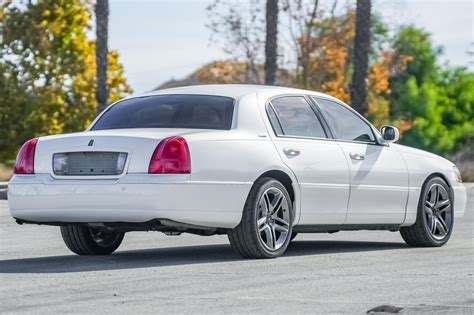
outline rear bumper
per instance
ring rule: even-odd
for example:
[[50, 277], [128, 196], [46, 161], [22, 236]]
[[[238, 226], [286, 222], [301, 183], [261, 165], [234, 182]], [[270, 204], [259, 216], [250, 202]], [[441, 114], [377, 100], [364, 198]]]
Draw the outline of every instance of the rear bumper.
[[156, 219], [167, 219], [195, 225], [225, 228], [232, 228], [239, 224], [244, 204], [251, 187], [251, 183], [231, 182], [201, 182], [191, 181], [188, 175], [172, 175], [168, 176], [152, 175], [127, 175], [117, 180], [56, 180], [46, 174], [36, 174], [38, 175], [16, 176], [10, 181], [8, 191], [8, 200], [11, 214], [14, 218], [37, 222], [86, 222], [90, 223], [113, 222], [144, 222]]

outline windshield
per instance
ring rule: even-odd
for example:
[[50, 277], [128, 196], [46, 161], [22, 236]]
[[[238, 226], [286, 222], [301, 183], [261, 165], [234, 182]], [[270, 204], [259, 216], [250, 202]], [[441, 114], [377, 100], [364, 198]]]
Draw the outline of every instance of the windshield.
[[117, 103], [109, 108], [98, 120], [90, 130], [118, 129], [137, 128], [181, 128], [212, 129], [227, 130], [231, 128], [234, 105], [234, 100], [228, 97], [201, 95], [158, 95], [127, 99]]

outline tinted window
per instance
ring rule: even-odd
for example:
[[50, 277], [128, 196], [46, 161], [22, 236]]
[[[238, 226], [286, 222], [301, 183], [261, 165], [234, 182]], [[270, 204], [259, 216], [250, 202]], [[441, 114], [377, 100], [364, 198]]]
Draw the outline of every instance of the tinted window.
[[114, 105], [97, 121], [92, 130], [135, 128], [187, 128], [210, 129], [231, 129], [234, 104], [234, 100], [230, 98], [217, 96], [193, 95], [160, 95], [128, 99], [120, 102]]
[[336, 138], [346, 140], [366, 142], [375, 142], [374, 135], [369, 125], [345, 106], [329, 100], [321, 99], [315, 99], [322, 109], [325, 116], [328, 122], [334, 130]]
[[[310, 137], [326, 138], [326, 135], [322, 126], [318, 118], [313, 110], [304, 98], [305, 97], [282, 97], [270, 101], [275, 111], [283, 133], [285, 135], [293, 136]], [[273, 126], [276, 131], [278, 127]], [[272, 120], [271, 115], [270, 118]]]

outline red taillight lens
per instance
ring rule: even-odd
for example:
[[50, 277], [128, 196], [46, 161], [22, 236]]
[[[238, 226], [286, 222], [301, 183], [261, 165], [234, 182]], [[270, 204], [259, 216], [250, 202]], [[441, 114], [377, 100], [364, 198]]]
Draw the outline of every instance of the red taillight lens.
[[34, 162], [36, 145], [39, 140], [35, 138], [28, 141], [22, 146], [17, 156], [17, 157], [14, 169], [14, 174], [34, 174]]
[[188, 145], [185, 139], [181, 137], [171, 137], [163, 140], [159, 143], [154, 152], [150, 161], [148, 174], [190, 174], [191, 168], [190, 155]]

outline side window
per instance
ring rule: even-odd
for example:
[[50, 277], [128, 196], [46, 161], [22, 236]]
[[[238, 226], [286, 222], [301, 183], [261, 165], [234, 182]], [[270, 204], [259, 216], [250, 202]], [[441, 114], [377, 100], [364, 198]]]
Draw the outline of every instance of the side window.
[[[325, 132], [318, 118], [313, 110], [307, 102], [304, 97], [294, 96], [288, 96], [275, 99], [270, 102], [275, 111], [273, 114], [271, 106], [268, 111], [269, 117], [274, 129], [279, 136], [278, 131], [281, 130], [282, 134], [292, 136], [326, 138]], [[276, 127], [274, 120], [278, 120], [279, 124]], [[276, 115], [276, 117], [272, 117], [272, 115]]]
[[344, 107], [346, 106], [329, 100], [323, 99], [314, 99], [320, 106], [328, 122], [334, 130], [336, 139], [355, 141], [372, 143], [376, 141], [372, 130], [368, 124], [350, 110]]

